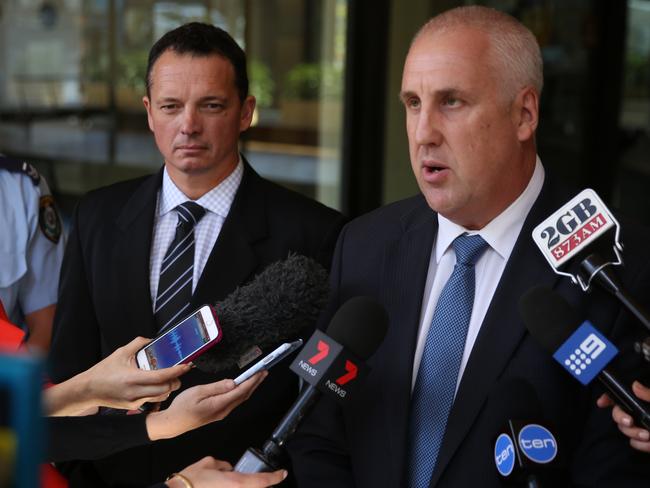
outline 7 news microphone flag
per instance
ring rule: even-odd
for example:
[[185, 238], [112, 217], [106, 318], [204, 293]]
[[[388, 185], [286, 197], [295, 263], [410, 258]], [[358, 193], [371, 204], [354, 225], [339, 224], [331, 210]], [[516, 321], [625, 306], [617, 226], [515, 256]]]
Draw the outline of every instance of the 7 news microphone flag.
[[383, 306], [370, 297], [354, 297], [344, 303], [334, 315], [325, 334], [317, 330], [299, 353], [290, 368], [307, 382], [307, 386], [280, 422], [261, 450], [249, 448], [240, 459], [234, 468], [236, 472], [250, 473], [272, 471], [279, 466], [282, 455], [282, 447], [295, 431], [302, 420], [323, 393], [342, 403], [349, 401], [368, 371], [365, 361], [374, 353], [383, 341], [388, 327], [388, 316]]

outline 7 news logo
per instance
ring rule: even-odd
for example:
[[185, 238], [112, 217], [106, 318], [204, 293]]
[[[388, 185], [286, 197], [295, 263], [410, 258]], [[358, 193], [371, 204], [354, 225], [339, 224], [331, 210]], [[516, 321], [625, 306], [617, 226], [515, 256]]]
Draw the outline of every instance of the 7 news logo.
[[[358, 367], [351, 360], [347, 359], [345, 361], [345, 373], [336, 379], [335, 382], [337, 385], [342, 386], [354, 379], [358, 373]], [[323, 360], [329, 355], [330, 347], [325, 341], [319, 339], [317, 346], [318, 352], [307, 361], [312, 366], [314, 366]]]
[[618, 353], [618, 349], [589, 322], [585, 321], [560, 347], [553, 356], [555, 360], [584, 385], [590, 383], [593, 378], [597, 376]]

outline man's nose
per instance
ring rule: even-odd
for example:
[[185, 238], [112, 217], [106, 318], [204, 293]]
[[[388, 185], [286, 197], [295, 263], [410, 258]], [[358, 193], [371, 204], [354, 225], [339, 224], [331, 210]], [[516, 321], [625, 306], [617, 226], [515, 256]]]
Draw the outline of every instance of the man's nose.
[[183, 113], [183, 117], [182, 121], [181, 132], [186, 135], [190, 135], [198, 133], [201, 131], [201, 122], [200, 117], [197, 110], [189, 106], [185, 108]]
[[417, 119], [417, 123], [415, 133], [415, 140], [418, 145], [433, 145], [438, 146], [442, 143], [443, 137], [440, 128], [440, 122], [435, 111], [429, 108], [422, 109]]

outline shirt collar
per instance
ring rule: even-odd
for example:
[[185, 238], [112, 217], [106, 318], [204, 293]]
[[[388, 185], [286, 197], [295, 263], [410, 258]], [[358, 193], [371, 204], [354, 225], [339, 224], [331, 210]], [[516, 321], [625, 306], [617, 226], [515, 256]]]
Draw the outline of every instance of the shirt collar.
[[[243, 176], [244, 168], [242, 159], [240, 154], [238, 163], [236, 167], [229, 176], [208, 192], [195, 201], [206, 209], [224, 218], [227, 216]], [[187, 201], [192, 201], [174, 183], [168, 173], [166, 165], [163, 171], [163, 180], [159, 198], [158, 215], [161, 216], [171, 211], [179, 205]]]
[[453, 222], [438, 214], [438, 231], [435, 246], [435, 253], [436, 261], [439, 265], [441, 258], [455, 239], [464, 233], [480, 235], [488, 244], [495, 251], [504, 259], [508, 258], [513, 248], [525, 219], [541, 191], [545, 177], [545, 173], [541, 161], [537, 155], [533, 174], [527, 186], [517, 199], [513, 202], [500, 214], [491, 221], [483, 228], [478, 231], [469, 230]]

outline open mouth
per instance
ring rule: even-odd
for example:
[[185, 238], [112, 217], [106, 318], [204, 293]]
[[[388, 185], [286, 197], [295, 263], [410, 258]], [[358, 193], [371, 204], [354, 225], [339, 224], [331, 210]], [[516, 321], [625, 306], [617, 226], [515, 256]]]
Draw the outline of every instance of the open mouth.
[[438, 173], [447, 169], [448, 168], [441, 165], [424, 163], [423, 165], [423, 169], [428, 173]]

